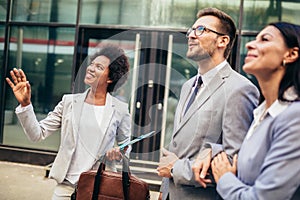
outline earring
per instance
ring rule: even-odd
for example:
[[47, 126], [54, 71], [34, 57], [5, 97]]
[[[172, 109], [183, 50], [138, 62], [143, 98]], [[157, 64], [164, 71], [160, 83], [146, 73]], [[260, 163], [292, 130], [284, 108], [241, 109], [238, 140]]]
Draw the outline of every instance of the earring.
[[282, 64], [284, 68], [285, 66], [286, 68], [286, 61], [284, 59]]

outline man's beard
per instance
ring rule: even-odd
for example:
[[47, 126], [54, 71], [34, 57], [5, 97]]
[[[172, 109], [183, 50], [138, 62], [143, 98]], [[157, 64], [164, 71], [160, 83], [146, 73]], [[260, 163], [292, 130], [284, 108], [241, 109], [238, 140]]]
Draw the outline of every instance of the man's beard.
[[186, 54], [187, 58], [192, 59], [190, 60], [197, 61], [195, 62], [201, 61], [205, 59], [211, 59], [214, 54], [216, 50], [216, 48], [217, 38], [210, 42], [210, 44], [206, 44], [206, 48], [202, 48], [202, 46], [198, 46], [197, 49], [188, 50]]
[[187, 57], [188, 58], [192, 60], [197, 62], [208, 58], [212, 58], [211, 57], [213, 54], [213, 52], [206, 52], [202, 50], [200, 51], [194, 52], [190, 52], [188, 51], [186, 55]]

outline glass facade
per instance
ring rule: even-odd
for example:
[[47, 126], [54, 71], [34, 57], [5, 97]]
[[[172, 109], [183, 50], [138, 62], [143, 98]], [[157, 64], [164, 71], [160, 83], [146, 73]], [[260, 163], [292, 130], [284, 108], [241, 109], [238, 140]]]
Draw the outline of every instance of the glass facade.
[[[74, 28], [49, 27], [23, 26], [12, 26], [10, 36], [8, 64], [8, 71], [14, 68], [22, 68], [23, 71], [26, 72], [27, 78], [30, 82], [32, 91], [31, 100], [36, 112], [37, 116], [42, 119], [48, 112], [52, 110], [59, 101], [64, 93], [70, 93], [72, 73], [72, 62], [74, 51], [74, 38], [75, 32]], [[25, 139], [20, 143], [15, 140], [22, 131], [14, 131], [13, 128], [17, 126], [21, 129], [14, 116], [14, 110], [17, 105], [17, 103], [11, 90], [8, 86], [5, 92], [6, 96], [4, 125], [4, 132], [3, 143], [9, 145], [15, 145], [15, 141], [19, 146], [40, 147], [44, 148], [46, 147], [52, 150], [56, 150], [59, 136], [56, 133], [54, 142], [50, 139], [45, 141], [44, 143], [32, 144]]]
[[[235, 69], [255, 82], [254, 78], [244, 73], [241, 68], [246, 53], [245, 44], [254, 38], [258, 31], [267, 24], [274, 21], [286, 21], [299, 24], [300, 14], [300, 2], [295, 0], [222, 0], [152, 0], [16, 0], [8, 1], [0, 0], [0, 54], [1, 108], [0, 145], [4, 145], [52, 151], [56, 151], [59, 144], [59, 133], [40, 143], [30, 143], [24, 135], [14, 113], [14, 109], [18, 105], [11, 90], [5, 81], [4, 77], [9, 76], [9, 71], [14, 67], [21, 68], [25, 71], [32, 86], [32, 101], [38, 118], [42, 119], [60, 100], [63, 94], [70, 93], [77, 89], [83, 91], [81, 68], [96, 48], [101, 48], [101, 44], [106, 42], [115, 43], [124, 48], [130, 60], [131, 74], [126, 84], [113, 94], [129, 103], [133, 122], [133, 135], [137, 137], [139, 133], [147, 132], [150, 128], [160, 131], [152, 140], [138, 145], [133, 150], [137, 152], [136, 157], [140, 159], [138, 152], [144, 151], [152, 152], [168, 144], [172, 130], [173, 119], [182, 84], [197, 72], [195, 64], [185, 58], [185, 53], [187, 49], [185, 31], [194, 23], [198, 10], [207, 7], [216, 7], [228, 13], [234, 20], [238, 28], [238, 35], [234, 50], [230, 58], [230, 62]], [[157, 160], [156, 154], [144, 159]]]
[[285, 21], [293, 23], [299, 24], [300, 15], [299, 10], [299, 1], [295, 0], [288, 1], [274, 0], [262, 1], [264, 0], [245, 0], [244, 3], [243, 26], [243, 30], [253, 30], [258, 31], [262, 29], [266, 24], [277, 21]]
[[11, 9], [12, 16], [11, 20], [14, 21], [25, 22], [23, 21], [30, 22], [54, 22], [76, 24], [77, 8], [77, 0], [13, 0], [12, 3], [12, 11]]
[[[153, 1], [145, 0], [101, 0], [97, 1], [93, 0], [82, 0], [82, 7], [80, 19], [80, 23], [85, 24], [94, 24], [117, 25], [157, 27], [180, 28], [188, 27], [193, 23], [196, 18], [196, 15], [199, 9], [207, 7], [216, 7], [222, 9], [226, 12], [230, 13], [233, 18], [238, 21], [240, 1], [225, 0], [221, 1], [215, 0], [203, 0], [199, 1], [193, 0], [157, 0]], [[91, 12], [91, 10], [96, 10], [99, 12]]]

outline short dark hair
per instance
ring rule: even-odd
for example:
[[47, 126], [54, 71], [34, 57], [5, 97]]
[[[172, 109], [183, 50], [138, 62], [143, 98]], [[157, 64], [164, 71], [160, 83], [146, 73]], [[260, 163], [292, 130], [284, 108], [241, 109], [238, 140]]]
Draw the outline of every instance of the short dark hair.
[[109, 79], [113, 82], [109, 84], [107, 88], [107, 92], [111, 93], [111, 92], [115, 91], [121, 86], [125, 83], [128, 77], [128, 73], [130, 68], [130, 65], [127, 57], [125, 54], [124, 50], [115, 45], [111, 44], [106, 44], [98, 51], [93, 54], [90, 58], [92, 60], [101, 55], [106, 57], [110, 60], [109, 69]]
[[213, 16], [217, 17], [220, 21], [220, 22], [217, 28], [218, 29], [217, 31], [225, 34], [229, 36], [230, 38], [229, 44], [228, 45], [225, 50], [224, 55], [225, 58], [228, 58], [229, 55], [233, 46], [236, 36], [236, 27], [234, 22], [232, 18], [227, 14], [220, 10], [216, 8], [205, 8], [197, 12], [197, 18], [210, 15]]
[[300, 26], [291, 23], [285, 22], [276, 22], [274, 23], [270, 23], [269, 25], [276, 27], [281, 33], [284, 39], [285, 43], [288, 48], [291, 48], [298, 47], [298, 57], [296, 61], [292, 63], [287, 63], [285, 67], [286, 67], [285, 75], [283, 77], [280, 83], [278, 95], [278, 99], [282, 100], [283, 101], [290, 101], [284, 98], [284, 93], [288, 88], [293, 86], [295, 89], [298, 95], [299, 98], [300, 96], [300, 60], [299, 56], [300, 52], [299, 53], [300, 47]]

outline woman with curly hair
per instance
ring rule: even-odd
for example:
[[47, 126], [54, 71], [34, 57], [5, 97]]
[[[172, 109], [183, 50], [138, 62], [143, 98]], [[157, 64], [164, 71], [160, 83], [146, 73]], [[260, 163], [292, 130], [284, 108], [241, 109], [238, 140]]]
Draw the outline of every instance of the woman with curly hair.
[[112, 96], [110, 93], [115, 90], [125, 82], [129, 69], [129, 62], [123, 50], [113, 45], [108, 45], [103, 47], [100, 51], [95, 53], [89, 66], [87, 67], [84, 81], [89, 87], [84, 93], [64, 95], [52, 112], [49, 112], [47, 117], [41, 121], [37, 121], [31, 101], [31, 87], [24, 72], [20, 69], [13, 68], [10, 72], [12, 80], [5, 78], [12, 89], [17, 100], [20, 104], [16, 109], [16, 113], [25, 133], [30, 140], [36, 142], [43, 140], [60, 129], [61, 140], [57, 155], [50, 171], [49, 177], [55, 179], [57, 182], [52, 199], [57, 200], [69, 199], [79, 179], [81, 173], [97, 167], [97, 162], [102, 154], [106, 154], [109, 160], [120, 159], [121, 154], [119, 148], [114, 148], [115, 139], [119, 145], [129, 140], [131, 135], [131, 122], [127, 104]]

